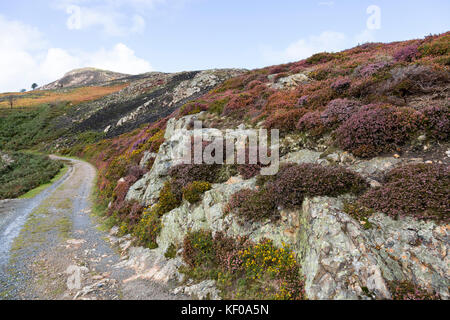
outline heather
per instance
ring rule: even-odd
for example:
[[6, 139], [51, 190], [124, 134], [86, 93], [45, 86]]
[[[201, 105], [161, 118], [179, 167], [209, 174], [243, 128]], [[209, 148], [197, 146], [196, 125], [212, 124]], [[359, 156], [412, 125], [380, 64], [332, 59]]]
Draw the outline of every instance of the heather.
[[296, 260], [295, 256], [289, 247], [284, 245], [280, 248], [276, 247], [271, 240], [263, 240], [258, 243], [254, 243], [243, 237], [231, 238], [218, 231], [214, 236], [210, 231], [201, 230], [190, 232], [185, 236], [183, 244], [183, 258], [187, 266], [181, 268], [182, 272], [197, 281], [215, 279], [224, 299], [264, 299], [297, 300], [305, 299], [303, 279], [300, 274], [300, 267]]
[[228, 209], [236, 213], [241, 219], [241, 221], [260, 221], [266, 219], [279, 219], [279, 208], [288, 209], [300, 208], [305, 197], [326, 196], [336, 196], [347, 193], [360, 193], [367, 188], [367, 184], [364, 179], [355, 173], [340, 167], [326, 167], [314, 164], [289, 164], [281, 167], [279, 172], [275, 176], [266, 178], [262, 183], [259, 179], [261, 186], [256, 190], [244, 189], [234, 194], [231, 198], [228, 204]]
[[371, 157], [384, 152], [395, 151], [397, 147], [401, 146], [406, 143], [419, 128], [419, 119], [421, 114], [413, 110], [406, 108], [398, 108], [388, 105], [382, 106], [370, 105], [362, 108], [355, 113], [338, 128], [336, 132], [338, 145], [345, 150], [351, 151], [354, 154], [361, 157]]
[[416, 165], [409, 165], [394, 169], [388, 173], [382, 186], [370, 190], [361, 197], [360, 202], [365, 206], [384, 213], [394, 218], [407, 216], [424, 220], [434, 220], [440, 222], [447, 223], [450, 221], [449, 216], [450, 212], [448, 204], [450, 203], [450, 178], [448, 166], [443, 164], [420, 164]]

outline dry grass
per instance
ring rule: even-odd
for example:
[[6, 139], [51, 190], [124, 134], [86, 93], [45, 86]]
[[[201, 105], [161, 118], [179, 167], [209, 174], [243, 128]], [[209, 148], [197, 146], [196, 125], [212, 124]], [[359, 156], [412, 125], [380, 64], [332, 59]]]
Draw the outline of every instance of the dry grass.
[[31, 91], [26, 93], [8, 93], [0, 94], [0, 100], [5, 99], [4, 101], [0, 101], [0, 109], [6, 109], [10, 108], [9, 100], [4, 98], [11, 95], [16, 96], [14, 102], [14, 108], [35, 106], [40, 104], [55, 103], [63, 101], [69, 101], [74, 104], [78, 104], [84, 102], [94, 100], [121, 90], [127, 86], [127, 84], [120, 84], [112, 86], [97, 86], [77, 88], [73, 89], [59, 90]]

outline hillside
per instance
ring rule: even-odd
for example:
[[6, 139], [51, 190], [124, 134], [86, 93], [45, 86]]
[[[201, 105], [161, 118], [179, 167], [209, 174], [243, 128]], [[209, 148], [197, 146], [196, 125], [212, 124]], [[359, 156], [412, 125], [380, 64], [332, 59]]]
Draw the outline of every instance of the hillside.
[[[144, 260], [149, 269], [158, 271], [151, 279], [169, 284], [176, 283], [176, 292], [228, 299], [449, 299], [448, 244], [450, 213], [450, 99], [450, 32], [422, 39], [384, 44], [370, 43], [337, 53], [320, 53], [301, 61], [249, 71], [230, 69], [174, 73], [151, 73], [120, 79], [122, 89], [92, 100], [75, 103], [60, 101], [52, 106], [45, 105], [36, 110], [17, 112], [0, 119], [0, 149], [32, 148], [84, 158], [98, 168], [98, 205], [103, 208], [108, 223], [115, 226], [113, 240], [129, 237], [134, 245], [146, 247], [147, 251], [126, 247], [127, 263]], [[228, 164], [177, 164], [175, 156], [184, 146], [183, 137], [194, 138], [193, 120], [202, 120], [201, 136], [207, 141], [204, 149], [219, 135], [227, 137], [227, 129], [233, 129], [236, 136], [244, 136], [247, 129], [280, 129], [280, 170], [273, 176], [261, 176], [262, 163]]]

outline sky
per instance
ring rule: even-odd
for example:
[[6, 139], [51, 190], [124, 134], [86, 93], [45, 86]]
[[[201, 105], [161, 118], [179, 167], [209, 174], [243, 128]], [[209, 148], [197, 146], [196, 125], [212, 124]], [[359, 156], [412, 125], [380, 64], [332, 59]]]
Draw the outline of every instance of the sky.
[[245, 68], [250, 69], [300, 60], [321, 51], [335, 52], [368, 42], [387, 42], [421, 38], [430, 34], [442, 33], [450, 30], [450, 1], [446, 0], [368, 0], [202, 0], [0, 0], [0, 92], [13, 92], [30, 88], [32, 83], [46, 84], [59, 78], [72, 69], [84, 67], [93, 67], [131, 74], [137, 74], [152, 71], [172, 72], [218, 68]]

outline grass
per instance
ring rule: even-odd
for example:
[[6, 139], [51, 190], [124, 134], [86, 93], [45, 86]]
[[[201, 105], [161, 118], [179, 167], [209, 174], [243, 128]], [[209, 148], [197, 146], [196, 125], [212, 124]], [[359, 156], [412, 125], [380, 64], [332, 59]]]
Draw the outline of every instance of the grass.
[[68, 166], [64, 165], [56, 176], [53, 177], [49, 182], [42, 185], [36, 188], [31, 190], [19, 197], [19, 199], [28, 199], [33, 198], [48, 188], [61, 178], [66, 174], [68, 170]]

